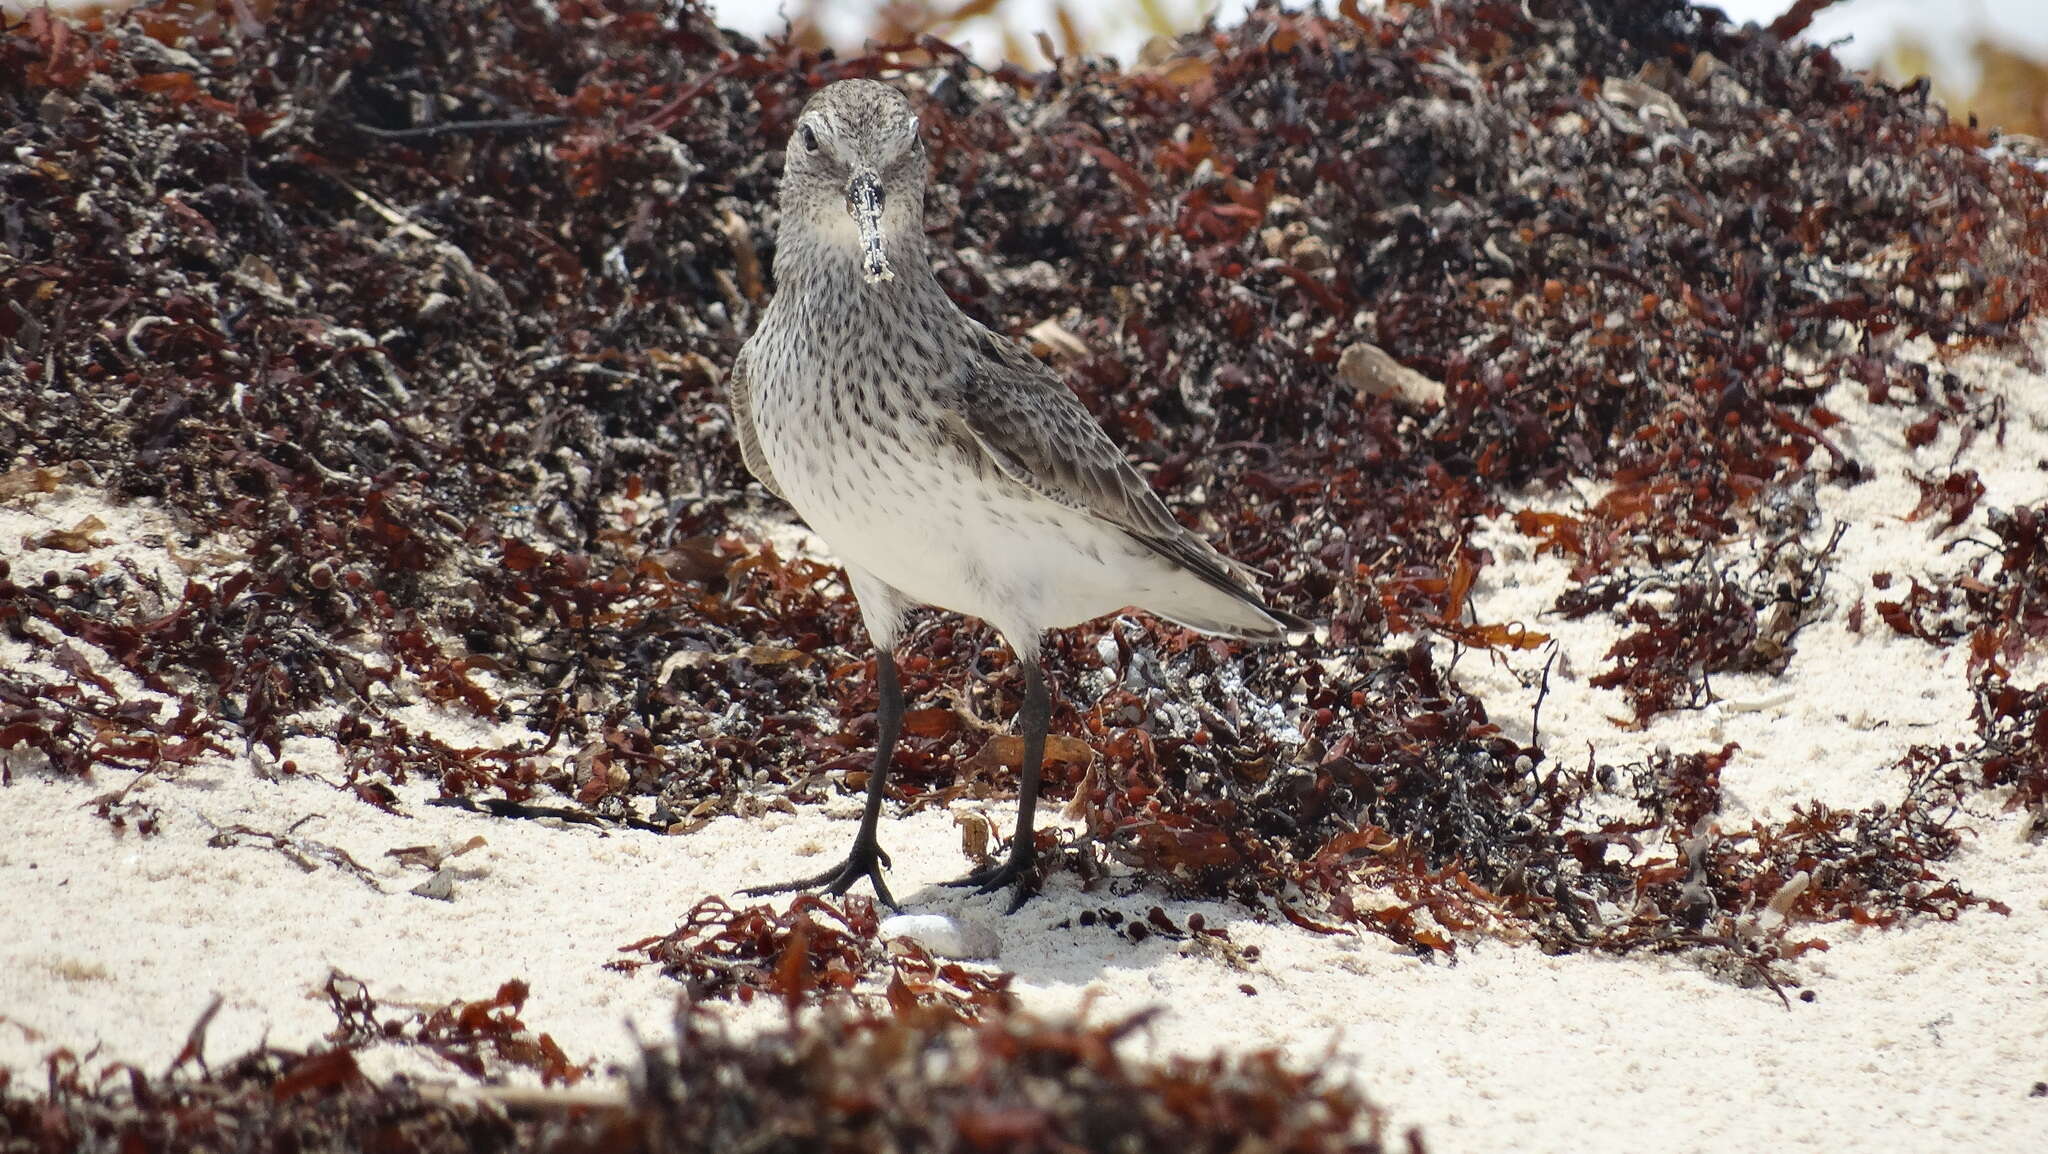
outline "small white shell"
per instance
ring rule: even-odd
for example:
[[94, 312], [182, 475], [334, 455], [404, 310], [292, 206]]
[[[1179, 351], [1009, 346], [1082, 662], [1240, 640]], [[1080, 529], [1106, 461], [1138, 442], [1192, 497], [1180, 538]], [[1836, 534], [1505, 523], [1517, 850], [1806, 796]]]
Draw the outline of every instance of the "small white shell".
[[958, 960], [993, 959], [1000, 953], [1000, 939], [993, 929], [978, 920], [963, 921], [946, 914], [899, 914], [888, 918], [880, 924], [878, 934], [885, 941], [905, 939], [915, 942], [934, 955]]

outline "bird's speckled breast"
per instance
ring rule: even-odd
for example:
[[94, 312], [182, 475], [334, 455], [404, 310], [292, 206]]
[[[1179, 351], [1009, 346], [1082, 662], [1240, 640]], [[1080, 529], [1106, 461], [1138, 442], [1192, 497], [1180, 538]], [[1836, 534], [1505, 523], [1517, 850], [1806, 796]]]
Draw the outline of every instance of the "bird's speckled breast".
[[964, 593], [979, 603], [985, 579], [960, 551], [962, 531], [969, 521], [987, 515], [976, 469], [940, 431], [935, 407], [937, 357], [925, 364], [900, 342], [883, 342], [873, 335], [887, 326], [866, 324], [846, 309], [844, 323], [821, 325], [794, 300], [796, 315], [777, 331], [777, 340], [755, 352], [755, 414], [762, 451], [795, 510], [840, 556], [912, 596], [972, 612], [957, 599]]
[[[754, 410], [762, 451], [792, 506], [838, 555], [913, 599], [998, 622], [1042, 627], [1078, 623], [1129, 604], [1131, 590], [1104, 588], [1104, 562], [1108, 554], [1127, 555], [1130, 542], [1019, 487], [946, 432], [940, 422], [944, 336], [930, 333], [930, 356], [921, 356], [916, 337], [900, 338], [904, 327], [850, 322], [823, 327], [793, 299], [796, 315], [780, 318], [775, 340], [753, 350]], [[889, 329], [900, 337], [884, 343], [872, 335]]]

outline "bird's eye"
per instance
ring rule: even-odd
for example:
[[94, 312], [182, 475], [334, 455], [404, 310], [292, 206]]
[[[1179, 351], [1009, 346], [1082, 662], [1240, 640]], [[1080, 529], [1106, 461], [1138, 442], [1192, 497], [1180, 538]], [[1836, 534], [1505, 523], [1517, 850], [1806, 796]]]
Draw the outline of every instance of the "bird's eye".
[[803, 145], [807, 151], [815, 153], [819, 148], [818, 140], [812, 128], [808, 125], [800, 126], [799, 134]]

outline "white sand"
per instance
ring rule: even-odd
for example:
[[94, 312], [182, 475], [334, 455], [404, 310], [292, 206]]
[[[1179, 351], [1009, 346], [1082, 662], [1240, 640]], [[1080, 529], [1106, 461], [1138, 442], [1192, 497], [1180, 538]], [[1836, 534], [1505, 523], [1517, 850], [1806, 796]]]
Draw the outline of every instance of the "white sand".
[[[953, 911], [993, 929], [1028, 1008], [1108, 1015], [1159, 1004], [1168, 1008], [1140, 1046], [1161, 1053], [1279, 1045], [1309, 1061], [1336, 1052], [1400, 1127], [1420, 1125], [1431, 1150], [1876, 1150], [1968, 1143], [1977, 1149], [2037, 1150], [2048, 1137], [2048, 1101], [2028, 1094], [2048, 1073], [2048, 860], [1993, 797], [1981, 797], [1972, 839], [1951, 866], [1965, 885], [2012, 908], [1888, 931], [1803, 926], [1833, 944], [1792, 966], [1817, 999], [1785, 1006], [1769, 991], [1737, 988], [1681, 957], [1546, 956], [1533, 948], [1467, 941], [1453, 963], [1419, 961], [1372, 937], [1322, 938], [1227, 907], [1078, 894], [1064, 878], [1016, 917], [932, 884], [966, 868], [952, 818], [933, 811], [885, 822], [895, 892], [917, 909]], [[0, 1064], [34, 1084], [43, 1054], [59, 1046], [162, 1068], [215, 992], [226, 998], [207, 1051], [218, 1059], [262, 1040], [306, 1046], [333, 1024], [317, 992], [331, 968], [361, 978], [385, 1005], [486, 997], [509, 977], [531, 982], [527, 1024], [552, 1034], [573, 1059], [622, 1057], [627, 1019], [659, 1033], [676, 989], [651, 968], [627, 976], [601, 968], [623, 943], [666, 932], [699, 897], [821, 866], [844, 850], [857, 804], [849, 797], [801, 814], [718, 820], [690, 836], [668, 837], [485, 817], [426, 805], [431, 786], [404, 787], [397, 817], [305, 777], [265, 782], [245, 756], [224, 757], [135, 785], [129, 796], [161, 810], [160, 835], [119, 835], [91, 810], [93, 797], [133, 783], [135, 774], [103, 769], [90, 784], [56, 778], [20, 750], [7, 754], [15, 785], [0, 792]], [[1908, 747], [1970, 734], [1962, 653], [1895, 636], [1869, 611], [1860, 636], [1844, 625], [1871, 572], [1954, 572], [1977, 554], [1948, 546], [1982, 528], [1983, 509], [2039, 499], [2048, 489], [2048, 379], [1981, 357], [1967, 365], [2015, 406], [2006, 445], [1983, 438], [1963, 455], [1990, 490], [1973, 521], [1946, 535], [1903, 519], [1919, 499], [1906, 470], [1946, 470], [1955, 434], [1911, 455], [1903, 449], [1897, 413], [1866, 410], [1850, 387], [1829, 396], [1879, 479], [1821, 495], [1827, 516], [1849, 525], [1823, 617], [1803, 632], [1786, 676], [1716, 679], [1723, 703], [1626, 732], [1609, 721], [1628, 712], [1618, 694], [1588, 688], [1617, 632], [1610, 622], [1545, 619], [1565, 566], [1499, 526], [1476, 606], [1481, 621], [1520, 620], [1558, 637], [1566, 655], [1543, 710], [1544, 745], [1560, 757], [1622, 763], [1662, 744], [1680, 752], [1742, 744], [1726, 774], [1731, 828], [1813, 797], [1846, 807], [1898, 796], [1888, 765]], [[231, 542], [188, 548], [164, 514], [66, 490], [0, 511], [0, 544], [18, 580], [116, 556], [174, 568], [164, 544], [204, 566], [233, 565]], [[1140, 912], [1153, 903], [1202, 915], [1263, 955], [1249, 970], [1160, 939], [1136, 945], [1106, 930], [1047, 928], [1099, 905]], [[1500, 663], [1468, 653], [1457, 672], [1508, 729], [1526, 734], [1539, 653]], [[268, 848], [208, 848], [214, 828], [239, 824], [279, 833], [311, 814], [294, 835], [341, 849], [375, 873], [376, 888], [327, 863], [309, 872]], [[452, 902], [409, 894], [428, 874], [386, 855], [396, 846], [457, 845], [480, 834], [488, 844], [462, 857]], [[85, 555], [19, 549], [21, 540], [90, 515], [108, 522], [107, 547]], [[412, 713], [458, 746], [518, 736], [415, 705]], [[285, 754], [309, 772], [338, 778], [331, 744], [301, 738]], [[0, 641], [0, 659], [57, 675], [45, 648]], [[2039, 657], [2019, 672], [2026, 685], [2042, 680]], [[143, 692], [115, 669], [122, 694]]]

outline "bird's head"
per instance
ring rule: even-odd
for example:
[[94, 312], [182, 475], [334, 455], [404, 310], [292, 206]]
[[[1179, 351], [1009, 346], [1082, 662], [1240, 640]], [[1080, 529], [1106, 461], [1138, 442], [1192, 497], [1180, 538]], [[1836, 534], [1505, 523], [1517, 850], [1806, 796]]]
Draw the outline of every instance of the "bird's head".
[[878, 284], [895, 278], [888, 255], [890, 237], [922, 239], [922, 213], [927, 164], [916, 115], [907, 99], [895, 89], [873, 80], [854, 79], [835, 82], [814, 95], [805, 107], [787, 145], [781, 200], [785, 224], [811, 230], [820, 242], [857, 248], [866, 283]]

